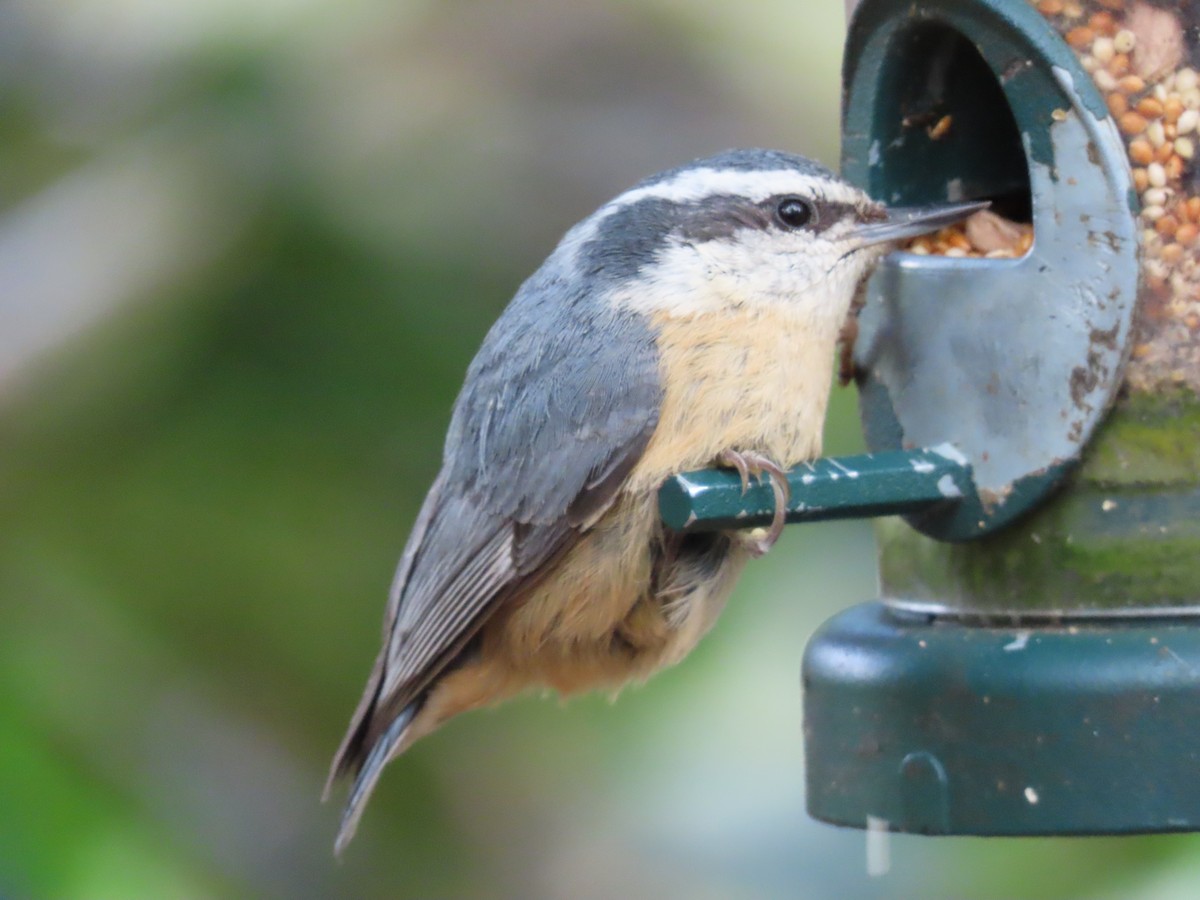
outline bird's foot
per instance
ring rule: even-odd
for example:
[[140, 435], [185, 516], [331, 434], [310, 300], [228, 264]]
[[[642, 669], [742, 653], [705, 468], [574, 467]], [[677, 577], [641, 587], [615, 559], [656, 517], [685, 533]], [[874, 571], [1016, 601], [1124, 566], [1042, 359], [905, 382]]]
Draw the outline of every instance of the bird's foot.
[[782, 533], [786, 521], [787, 507], [790, 500], [790, 487], [783, 469], [771, 459], [761, 454], [751, 451], [725, 450], [718, 458], [718, 464], [737, 470], [741, 480], [743, 495], [749, 486], [749, 479], [752, 474], [760, 481], [767, 476], [774, 495], [775, 507], [771, 526], [764, 536], [753, 541], [751, 545], [752, 556], [761, 556], [771, 549]]

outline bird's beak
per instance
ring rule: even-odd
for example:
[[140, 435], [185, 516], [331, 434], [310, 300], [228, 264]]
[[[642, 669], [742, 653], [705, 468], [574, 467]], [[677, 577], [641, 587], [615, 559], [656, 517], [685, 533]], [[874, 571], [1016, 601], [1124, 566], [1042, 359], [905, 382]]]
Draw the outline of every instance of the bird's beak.
[[966, 218], [972, 214], [989, 206], [989, 201], [984, 200], [924, 207], [899, 207], [886, 209], [886, 218], [861, 224], [851, 232], [860, 242], [860, 247], [901, 240], [937, 230]]

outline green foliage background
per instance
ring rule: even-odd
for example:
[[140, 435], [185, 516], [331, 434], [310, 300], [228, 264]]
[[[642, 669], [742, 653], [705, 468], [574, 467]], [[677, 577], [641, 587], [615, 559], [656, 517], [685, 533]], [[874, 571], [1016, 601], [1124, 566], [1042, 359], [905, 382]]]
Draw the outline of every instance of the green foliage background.
[[[804, 815], [798, 660], [808, 633], [836, 609], [875, 594], [870, 527], [856, 523], [796, 528], [744, 580], [717, 630], [686, 663], [620, 698], [561, 703], [536, 697], [456, 721], [391, 767], [343, 864], [330, 854], [338, 807], [318, 803], [324, 773], [374, 656], [390, 572], [436, 465], [451, 403], [470, 355], [513, 290], [573, 221], [649, 172], [733, 145], [781, 146], [835, 163], [841, 4], [679, 2], [554, 4], [359, 0], [113, 0], [22, 0], [0, 13], [0, 895], [65, 898], [186, 897], [1188, 897], [1197, 875], [1190, 838], [1070, 841], [892, 840], [893, 874], [873, 881], [863, 873], [863, 836], [810, 823]], [[844, 452], [859, 446], [851, 394], [834, 398], [828, 447]]]

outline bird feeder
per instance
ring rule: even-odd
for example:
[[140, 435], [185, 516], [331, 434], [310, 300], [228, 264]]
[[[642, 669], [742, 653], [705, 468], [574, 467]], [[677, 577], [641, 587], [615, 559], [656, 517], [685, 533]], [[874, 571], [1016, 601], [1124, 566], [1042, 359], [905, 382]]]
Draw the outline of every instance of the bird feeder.
[[[853, 358], [869, 455], [816, 461], [791, 473], [791, 521], [878, 515], [882, 599], [847, 610], [824, 625], [807, 648], [804, 664], [808, 807], [815, 817], [838, 824], [934, 834], [1022, 835], [1156, 832], [1200, 829], [1200, 391], [1200, 170], [1194, 157], [1200, 123], [1197, 28], [1184, 7], [1132, 0], [861, 0], [849, 25], [844, 76], [843, 175], [878, 199], [897, 206], [989, 198], [999, 213], [1032, 226], [1032, 245], [1016, 259], [893, 253], [869, 281]], [[664, 486], [660, 505], [667, 524], [685, 530], [769, 521], [773, 498], [766, 487], [741, 494], [736, 474], [713, 471], [683, 475]]]

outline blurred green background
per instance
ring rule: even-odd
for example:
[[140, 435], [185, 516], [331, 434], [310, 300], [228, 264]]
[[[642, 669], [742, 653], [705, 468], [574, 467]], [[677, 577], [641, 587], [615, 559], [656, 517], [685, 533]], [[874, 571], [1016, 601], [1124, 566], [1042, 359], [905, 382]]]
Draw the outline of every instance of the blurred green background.
[[[413, 515], [436, 469], [451, 404], [470, 356], [508, 297], [570, 224], [647, 173], [735, 145], [779, 146], [835, 164], [842, 3], [617, 2], [345, 0], [16, 0], [0, 6], [0, 820], [0, 896], [47, 898], [216, 897], [813, 898], [896, 897], [1192, 897], [1200, 878], [1191, 837], [1063, 841], [891, 840], [892, 873], [878, 880], [865, 876], [863, 834], [814, 824], [804, 814], [798, 661], [808, 633], [834, 610], [875, 595], [871, 530], [864, 523], [797, 527], [745, 577], [718, 628], [689, 660], [618, 701], [531, 698], [455, 721], [390, 768], [342, 864], [330, 853], [340, 803], [318, 803], [325, 772], [376, 652], [386, 588]], [[852, 392], [837, 392], [829, 426], [829, 450], [859, 447]]]

